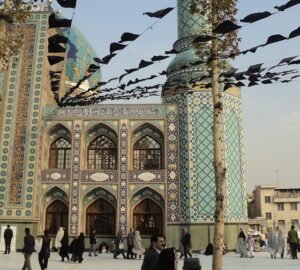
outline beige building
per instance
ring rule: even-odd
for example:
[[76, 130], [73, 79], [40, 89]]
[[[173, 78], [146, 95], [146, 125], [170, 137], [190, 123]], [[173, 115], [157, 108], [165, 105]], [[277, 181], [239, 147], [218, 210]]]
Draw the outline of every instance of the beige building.
[[286, 233], [290, 228], [293, 224], [298, 231], [299, 227], [300, 214], [298, 210], [300, 207], [300, 188], [277, 188], [273, 185], [260, 185], [255, 188], [252, 195], [248, 197], [248, 205], [249, 225], [251, 228], [260, 230], [261, 232], [265, 232], [267, 228], [280, 229]]

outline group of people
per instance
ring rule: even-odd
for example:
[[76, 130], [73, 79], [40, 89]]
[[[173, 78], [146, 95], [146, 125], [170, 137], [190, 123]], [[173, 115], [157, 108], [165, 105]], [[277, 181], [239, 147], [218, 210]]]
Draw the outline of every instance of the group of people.
[[[282, 258], [284, 257], [284, 253], [287, 248], [291, 255], [291, 259], [297, 259], [297, 249], [299, 245], [299, 240], [298, 233], [295, 229], [294, 225], [292, 225], [288, 233], [287, 238], [287, 242], [288, 246], [286, 246], [285, 238], [281, 230], [276, 231], [271, 228], [268, 230], [267, 237], [267, 248], [271, 256], [271, 258], [276, 259], [277, 253]], [[254, 258], [254, 253], [255, 241], [250, 233], [248, 233], [247, 238], [242, 228], [241, 227], [238, 237], [237, 243], [237, 247], [236, 251], [243, 257], [247, 257]]]

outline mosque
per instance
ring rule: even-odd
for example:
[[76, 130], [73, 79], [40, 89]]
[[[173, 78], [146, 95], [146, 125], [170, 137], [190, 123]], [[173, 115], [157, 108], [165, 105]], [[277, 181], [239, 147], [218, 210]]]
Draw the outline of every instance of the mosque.
[[[51, 10], [42, 2], [32, 11], [28, 24], [14, 26], [13, 31], [22, 31], [24, 35], [24, 44], [20, 53], [12, 58], [8, 69], [0, 73], [0, 221], [2, 226], [9, 224], [16, 227], [16, 248], [21, 249], [23, 245], [24, 228], [29, 227], [34, 235], [41, 235], [46, 228], [54, 236], [61, 225], [66, 227], [72, 238], [82, 232], [88, 236], [91, 227], [95, 228], [98, 238], [110, 243], [120, 229], [126, 235], [131, 227], [140, 231], [146, 246], [150, 235], [158, 231], [165, 234], [169, 246], [178, 246], [180, 229], [186, 226], [191, 233], [193, 249], [203, 249], [213, 238], [215, 198], [215, 186], [213, 160], [213, 117], [212, 94], [210, 89], [191, 87], [187, 82], [208, 71], [205, 65], [187, 66], [199, 59], [192, 44], [193, 38], [199, 34], [203, 28], [201, 17], [188, 13], [189, 0], [178, 0], [178, 38], [173, 47], [179, 52], [167, 68], [167, 84], [172, 85], [182, 85], [174, 91], [169, 87], [162, 90], [162, 104], [98, 104], [89, 106], [61, 107], [57, 106], [50, 89], [49, 74], [50, 66], [47, 60], [48, 49], [48, 20]], [[241, 97], [239, 88], [233, 88], [221, 93], [224, 105], [223, 131], [225, 146], [223, 157], [226, 165], [225, 240], [229, 248], [235, 248], [239, 228], [247, 225], [247, 214]], [[73, 25], [69, 32], [63, 82], [66, 88], [73, 86], [81, 77], [96, 54], [91, 45]], [[101, 79], [100, 71], [81, 86], [83, 90]]]

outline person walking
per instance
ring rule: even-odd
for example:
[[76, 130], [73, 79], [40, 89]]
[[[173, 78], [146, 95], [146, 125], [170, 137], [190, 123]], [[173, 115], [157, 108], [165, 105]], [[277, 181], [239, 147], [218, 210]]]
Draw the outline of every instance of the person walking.
[[13, 232], [11, 228], [10, 229], [10, 225], [7, 225], [7, 227], [4, 232], [5, 247], [5, 251], [4, 254], [10, 254], [11, 248], [11, 241], [13, 237]]
[[90, 245], [89, 256], [93, 256], [92, 255], [93, 252], [94, 256], [99, 256], [96, 253], [95, 249], [96, 241], [96, 233], [95, 229], [91, 229], [90, 235], [89, 237], [90, 241]]
[[283, 235], [283, 232], [280, 230], [279, 229], [278, 236], [278, 252], [280, 255], [282, 259], [284, 257], [285, 245], [285, 239]]
[[179, 249], [180, 253], [179, 259], [183, 259], [182, 258], [184, 255], [184, 248], [182, 242], [184, 234], [184, 230], [182, 227], [180, 237]]
[[190, 258], [192, 258], [192, 255], [190, 250], [191, 248], [191, 236], [189, 232], [188, 234], [187, 228], [184, 228], [183, 231], [184, 233], [182, 239], [182, 243], [184, 252], [184, 256], [186, 259], [189, 255]]
[[64, 233], [64, 231], [63, 227], [60, 227], [56, 235], [56, 236], [55, 240], [54, 245], [57, 250], [58, 252], [61, 246], [61, 241], [63, 237]]
[[76, 257], [78, 260], [80, 264], [83, 260], [83, 255], [85, 247], [84, 242], [84, 234], [81, 232], [77, 240], [76, 247]]
[[129, 259], [129, 255], [131, 259], [133, 259], [134, 253], [132, 252], [134, 240], [134, 232], [132, 228], [130, 228], [130, 230], [127, 236], [127, 259]]
[[126, 257], [124, 251], [124, 240], [121, 229], [116, 236], [115, 245], [115, 249], [113, 257], [115, 259], [117, 259], [117, 257], [119, 254], [123, 254], [122, 255], [125, 260]]
[[30, 234], [30, 230], [29, 228], [25, 228], [24, 246], [23, 250], [24, 256], [24, 264], [22, 268], [22, 270], [32, 270], [31, 265], [30, 259], [32, 254], [34, 251], [35, 240], [33, 236]]
[[140, 232], [137, 230], [136, 230], [134, 235], [134, 239], [132, 252], [135, 254], [135, 259], [138, 255], [139, 259], [141, 259], [142, 255], [144, 252], [145, 251], [143, 247], [142, 246], [142, 240], [140, 236]]
[[276, 235], [276, 232], [271, 228], [270, 227], [268, 234], [268, 248], [271, 255], [271, 259], [272, 258], [276, 259], [276, 255], [278, 251], [278, 239]]
[[246, 236], [242, 228], [240, 228], [240, 231], [238, 236], [236, 252], [240, 254], [242, 255], [239, 257], [248, 257], [248, 255], [246, 245]]
[[297, 259], [297, 248], [299, 244], [299, 239], [297, 231], [294, 229], [294, 225], [292, 225], [290, 230], [288, 231], [287, 242], [290, 246], [291, 251], [292, 259]]
[[64, 261], [64, 257], [65, 259], [66, 257], [69, 262], [69, 242], [68, 233], [66, 229], [64, 229], [64, 233], [63, 237], [60, 242], [61, 246], [59, 253], [62, 262]]
[[41, 249], [38, 255], [39, 265], [40, 263], [41, 270], [43, 270], [47, 269], [48, 264], [48, 260], [50, 256], [50, 252], [51, 240], [49, 236], [48, 235], [48, 230], [46, 230], [45, 229], [44, 234], [42, 237], [42, 242]]
[[153, 235], [150, 240], [150, 246], [146, 252], [144, 257], [142, 265], [141, 270], [156, 270], [159, 258], [159, 255], [164, 248], [165, 246], [165, 238], [164, 236], [160, 234], [155, 234], [157, 235]]
[[254, 252], [255, 242], [251, 234], [249, 233], [248, 232], [247, 240], [246, 240], [248, 248], [250, 258], [254, 258]]

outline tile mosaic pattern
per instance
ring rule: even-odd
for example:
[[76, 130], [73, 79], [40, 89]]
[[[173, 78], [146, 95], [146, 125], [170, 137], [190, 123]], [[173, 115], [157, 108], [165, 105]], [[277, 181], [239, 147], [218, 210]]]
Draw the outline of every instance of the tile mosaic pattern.
[[[157, 170], [149, 171], [139, 170], [135, 170], [133, 171], [129, 171], [128, 174], [128, 182], [133, 183], [140, 183], [144, 182], [145, 184], [155, 182], [165, 183], [166, 179], [165, 172], [165, 170]], [[149, 180], [144, 180], [144, 181], [140, 178], [138, 177], [141, 175], [146, 173], [152, 175], [153, 179]]]
[[163, 209], [164, 209], [164, 198], [158, 193], [152, 189], [148, 187], [145, 187], [143, 188], [137, 192], [131, 197], [130, 204], [132, 211], [137, 204], [147, 198], [148, 198], [154, 201]]
[[[191, 223], [208, 222], [213, 222], [214, 208], [215, 186], [213, 160], [213, 136], [211, 130], [213, 122], [212, 111], [212, 99], [210, 91], [202, 91], [187, 95], [183, 95], [165, 98], [165, 102], [172, 102], [178, 104], [180, 121], [179, 127], [180, 131], [180, 146], [181, 184], [181, 222]], [[239, 98], [224, 94], [224, 133], [226, 134], [225, 141], [225, 161], [227, 166], [226, 187], [227, 200], [226, 203], [226, 222], [236, 222], [245, 221], [247, 217], [246, 210], [246, 186], [245, 186], [242, 136], [241, 109], [241, 102]], [[237, 118], [228, 113], [233, 111]]]
[[47, 169], [41, 171], [41, 175], [40, 179], [41, 183], [69, 183], [70, 179], [70, 169]]
[[90, 191], [84, 196], [83, 203], [83, 207], [85, 208], [94, 201], [100, 198], [102, 198], [106, 200], [112, 204], [116, 209], [117, 205], [117, 200], [115, 196], [108, 191], [100, 187], [97, 187]]
[[[99, 183], [118, 183], [118, 171], [116, 170], [82, 170], [81, 173], [81, 182], [83, 183], [87, 183], [94, 184], [98, 182]], [[107, 175], [107, 179], [102, 181], [103, 180], [97, 181], [97, 179], [93, 180], [91, 176], [95, 175], [96, 174], [102, 174], [103, 176]]]
[[73, 136], [72, 143], [73, 154], [72, 159], [73, 159], [72, 166], [72, 173], [71, 177], [72, 181], [71, 184], [70, 207], [69, 211], [70, 215], [70, 220], [69, 224], [70, 228], [70, 235], [78, 235], [78, 228], [79, 210], [80, 212], [79, 205], [79, 195], [80, 173], [80, 162], [81, 154], [80, 156], [81, 136], [81, 127], [79, 124], [75, 124], [75, 125], [72, 136]]

